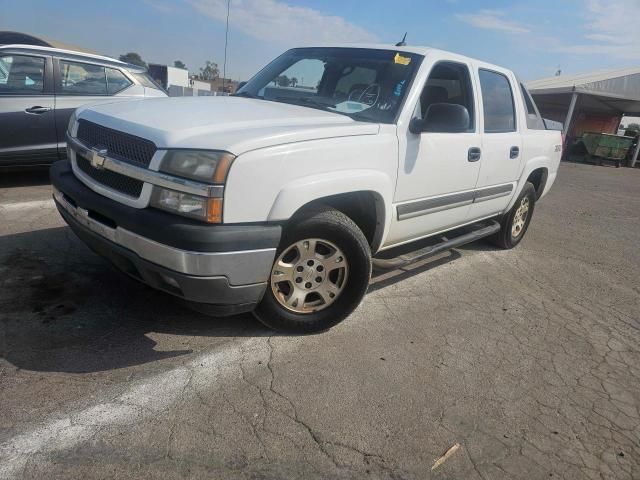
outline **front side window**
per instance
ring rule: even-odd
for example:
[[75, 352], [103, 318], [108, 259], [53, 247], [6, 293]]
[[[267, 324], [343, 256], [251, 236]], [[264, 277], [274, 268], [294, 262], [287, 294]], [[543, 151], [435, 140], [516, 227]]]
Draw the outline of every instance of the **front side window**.
[[420, 101], [422, 119], [426, 118], [426, 114], [430, 106], [437, 103], [444, 103], [460, 105], [466, 108], [469, 114], [469, 131], [474, 131], [475, 127], [475, 115], [473, 91], [469, 70], [466, 65], [452, 62], [442, 62], [435, 65], [431, 71], [421, 94]]
[[101, 66], [76, 62], [72, 62], [60, 60], [61, 86], [60, 92], [64, 94], [87, 95], [107, 95], [107, 84], [105, 72], [105, 68]]
[[0, 57], [0, 95], [4, 94], [9, 95], [34, 95], [43, 93], [44, 85], [45, 58], [19, 55], [6, 55]]
[[269, 64], [236, 93], [237, 95], [325, 110], [349, 116], [360, 121], [394, 123], [415, 74], [423, 58], [421, 55], [391, 50], [322, 47], [318, 48], [303, 48], [290, 50]]
[[119, 70], [111, 68], [106, 68], [107, 81], [107, 85], [108, 93], [112, 95], [117, 93], [123, 90], [133, 83]]
[[515, 110], [512, 92], [510, 83], [505, 75], [492, 71], [480, 69], [479, 75], [484, 111], [484, 131], [489, 133], [512, 132], [516, 130]]

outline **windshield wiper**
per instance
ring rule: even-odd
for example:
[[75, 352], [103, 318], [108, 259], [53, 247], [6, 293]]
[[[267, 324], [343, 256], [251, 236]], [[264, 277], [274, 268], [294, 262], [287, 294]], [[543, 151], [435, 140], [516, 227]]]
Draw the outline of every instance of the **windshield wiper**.
[[336, 105], [332, 103], [319, 101], [309, 97], [288, 97], [280, 96], [275, 98], [276, 101], [306, 105], [323, 109], [336, 108]]

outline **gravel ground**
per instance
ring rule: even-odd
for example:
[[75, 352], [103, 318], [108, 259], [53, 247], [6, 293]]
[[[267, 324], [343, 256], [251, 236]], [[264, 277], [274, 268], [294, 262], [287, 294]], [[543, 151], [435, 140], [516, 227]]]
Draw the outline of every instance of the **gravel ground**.
[[[300, 337], [274, 335], [248, 315], [225, 319], [211, 319], [184, 309], [171, 297], [151, 290], [123, 276], [90, 251], [64, 225], [52, 205], [46, 173], [1, 174], [0, 188], [0, 478], [213, 478], [568, 479], [640, 479], [640, 171], [564, 163], [553, 191], [538, 205], [528, 235], [517, 249], [499, 252], [481, 241], [404, 270], [377, 277], [360, 308], [344, 323], [325, 334]], [[433, 471], [434, 462], [455, 444], [461, 446]]]

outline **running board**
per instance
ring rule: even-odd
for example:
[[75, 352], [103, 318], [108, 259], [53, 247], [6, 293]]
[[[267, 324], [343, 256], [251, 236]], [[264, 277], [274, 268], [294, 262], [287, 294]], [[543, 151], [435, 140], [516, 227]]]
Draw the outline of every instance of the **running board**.
[[482, 222], [465, 228], [473, 230], [450, 239], [443, 237], [441, 242], [434, 245], [427, 246], [412, 252], [388, 259], [382, 258], [373, 258], [372, 261], [374, 269], [384, 270], [397, 269], [435, 255], [441, 252], [473, 242], [480, 239], [497, 233], [501, 228], [500, 224], [494, 220], [487, 222]]

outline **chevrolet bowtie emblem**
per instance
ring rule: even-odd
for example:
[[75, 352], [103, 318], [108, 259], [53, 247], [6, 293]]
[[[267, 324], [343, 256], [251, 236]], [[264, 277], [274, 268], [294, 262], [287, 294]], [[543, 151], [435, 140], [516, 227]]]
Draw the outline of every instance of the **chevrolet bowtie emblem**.
[[95, 168], [99, 169], [103, 169], [105, 161], [107, 157], [107, 149], [100, 149], [92, 148], [91, 151], [90, 164]]

